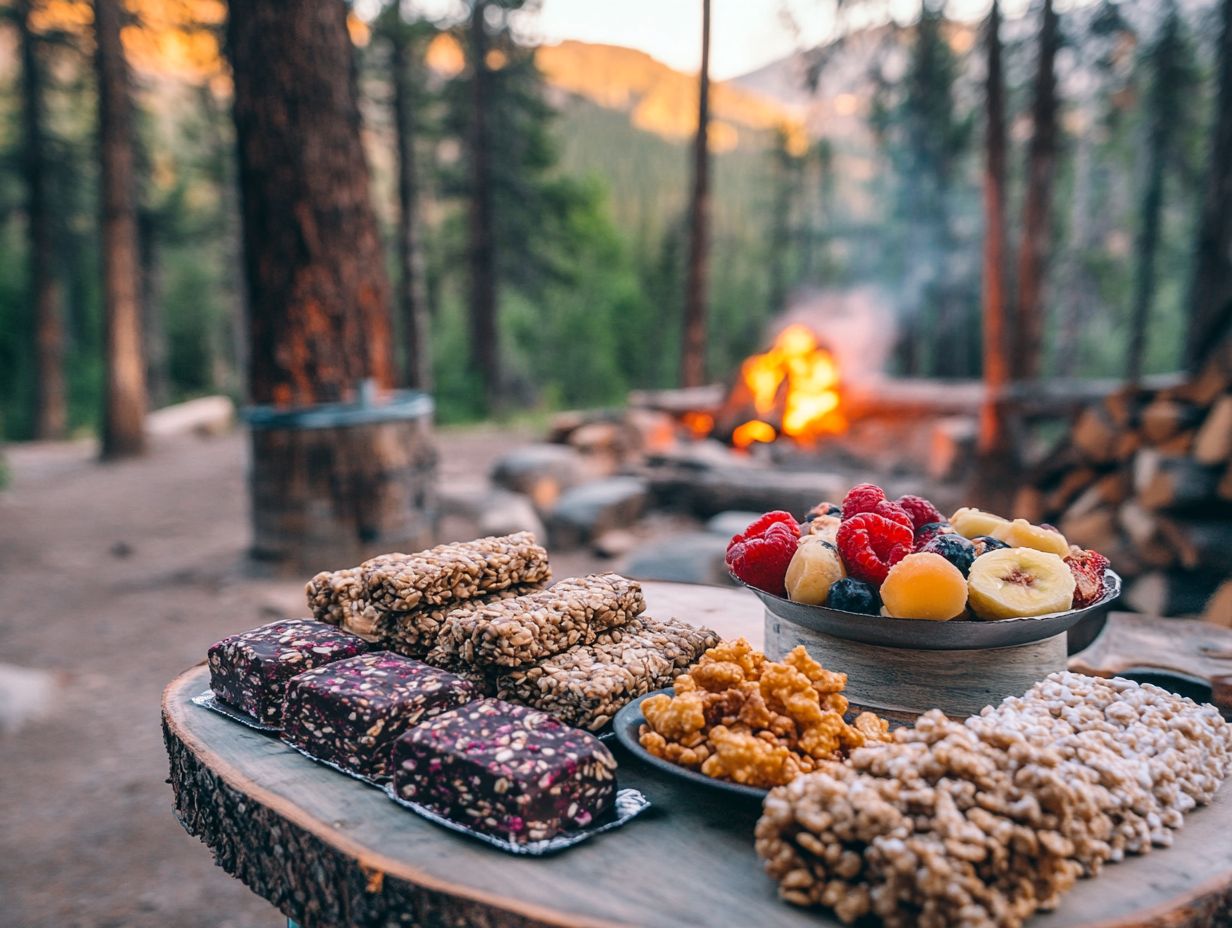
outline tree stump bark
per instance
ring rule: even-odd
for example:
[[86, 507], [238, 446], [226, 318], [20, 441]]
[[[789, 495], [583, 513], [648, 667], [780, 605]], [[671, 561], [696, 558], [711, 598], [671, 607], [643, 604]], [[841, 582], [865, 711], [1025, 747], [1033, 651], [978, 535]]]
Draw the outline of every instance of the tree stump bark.
[[356, 564], [375, 554], [396, 550], [415, 551], [433, 544], [438, 518], [436, 478], [437, 454], [432, 440], [430, 414], [417, 418], [305, 428], [292, 423], [270, 427], [254, 426], [251, 435], [250, 495], [252, 500], [253, 558], [304, 574]]

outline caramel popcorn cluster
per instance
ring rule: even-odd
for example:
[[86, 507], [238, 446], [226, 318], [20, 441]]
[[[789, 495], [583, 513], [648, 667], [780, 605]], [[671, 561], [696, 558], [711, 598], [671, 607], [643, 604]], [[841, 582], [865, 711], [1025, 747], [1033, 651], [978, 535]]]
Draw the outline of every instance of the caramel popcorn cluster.
[[1052, 675], [1020, 697], [1012, 697], [961, 723], [935, 710], [895, 734], [893, 744], [853, 752], [847, 764], [828, 763], [768, 795], [756, 831], [756, 847], [783, 898], [796, 904], [829, 906], [844, 923], [873, 915], [890, 928], [1017, 928], [1038, 909], [1051, 909], [1078, 878], [1097, 874], [1105, 862], [1169, 844], [1186, 811], [1208, 802], [1232, 766], [1232, 729], [1212, 706], [1201, 706], [1156, 687], [1121, 679], [1103, 680], [1066, 672]]
[[711, 647], [691, 670], [675, 679], [675, 696], [660, 694], [641, 703], [646, 722], [640, 730], [640, 744], [654, 755], [712, 777], [763, 788], [779, 786], [865, 744], [889, 740], [888, 723], [871, 713], [862, 713], [849, 725], [844, 719], [849, 703], [842, 694], [847, 675], [826, 670], [799, 645], [780, 662], [770, 661], [742, 638]]

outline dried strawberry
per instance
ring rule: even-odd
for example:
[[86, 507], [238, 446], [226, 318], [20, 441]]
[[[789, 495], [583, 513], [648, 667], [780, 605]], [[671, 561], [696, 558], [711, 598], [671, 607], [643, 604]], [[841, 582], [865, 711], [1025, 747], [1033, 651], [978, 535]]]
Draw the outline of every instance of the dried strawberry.
[[852, 488], [845, 497], [842, 504], [842, 518], [845, 520], [859, 513], [874, 511], [878, 504], [886, 500], [885, 492], [878, 486], [871, 484], [861, 484]]
[[876, 513], [859, 513], [843, 521], [837, 532], [837, 544], [849, 575], [877, 586], [884, 581], [890, 567], [912, 552], [914, 538], [911, 529], [896, 521]]
[[786, 571], [797, 548], [799, 537], [799, 525], [789, 513], [776, 511], [764, 515], [749, 526], [744, 533], [733, 537], [727, 548], [726, 563], [734, 575], [749, 585], [779, 596], [786, 596], [785, 581]]
[[913, 524], [913, 528], [917, 531], [927, 524], [944, 522], [945, 518], [931, 502], [924, 498], [914, 495], [902, 495], [897, 501], [898, 505], [902, 507], [911, 517]]
[[1093, 550], [1072, 549], [1069, 556], [1064, 559], [1076, 581], [1073, 603], [1073, 608], [1084, 608], [1099, 600], [1104, 591], [1104, 573], [1110, 564], [1108, 558]]
[[886, 500], [881, 501], [883, 502], [878, 503], [873, 512], [897, 522], [903, 525], [910, 530], [914, 531], [914, 526], [911, 515], [897, 503]]

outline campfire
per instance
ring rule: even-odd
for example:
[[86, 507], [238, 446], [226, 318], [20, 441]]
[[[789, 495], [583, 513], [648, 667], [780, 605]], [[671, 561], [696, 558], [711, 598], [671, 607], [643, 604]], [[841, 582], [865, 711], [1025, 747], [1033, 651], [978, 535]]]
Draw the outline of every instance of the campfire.
[[842, 410], [839, 369], [834, 355], [823, 346], [815, 333], [805, 325], [796, 323], [780, 331], [769, 351], [748, 357], [742, 364], [739, 375], [715, 417], [697, 416], [687, 423], [695, 432], [708, 425], [704, 432], [728, 441], [736, 448], [745, 449], [756, 443], [771, 443], [784, 436], [801, 445], [810, 446], [823, 436], [843, 433], [848, 424]]

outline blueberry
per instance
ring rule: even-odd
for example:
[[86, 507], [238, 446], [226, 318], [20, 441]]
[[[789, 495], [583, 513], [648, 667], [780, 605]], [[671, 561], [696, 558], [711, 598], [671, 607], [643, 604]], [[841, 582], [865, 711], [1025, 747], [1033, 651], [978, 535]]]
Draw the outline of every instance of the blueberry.
[[933, 538], [939, 535], [954, 532], [949, 522], [931, 522], [923, 525], [914, 532], [915, 544], [915, 550], [921, 550], [923, 546]]
[[825, 606], [845, 611], [873, 615], [879, 614], [881, 603], [877, 591], [868, 583], [849, 577], [834, 582], [829, 589]]
[[976, 551], [973, 543], [960, 535], [954, 534], [940, 534], [928, 541], [920, 550], [940, 555], [960, 570], [963, 576], [967, 576], [976, 556]]
[[994, 550], [1008, 548], [1008, 544], [991, 536], [984, 535], [976, 536], [972, 541], [977, 557]]

